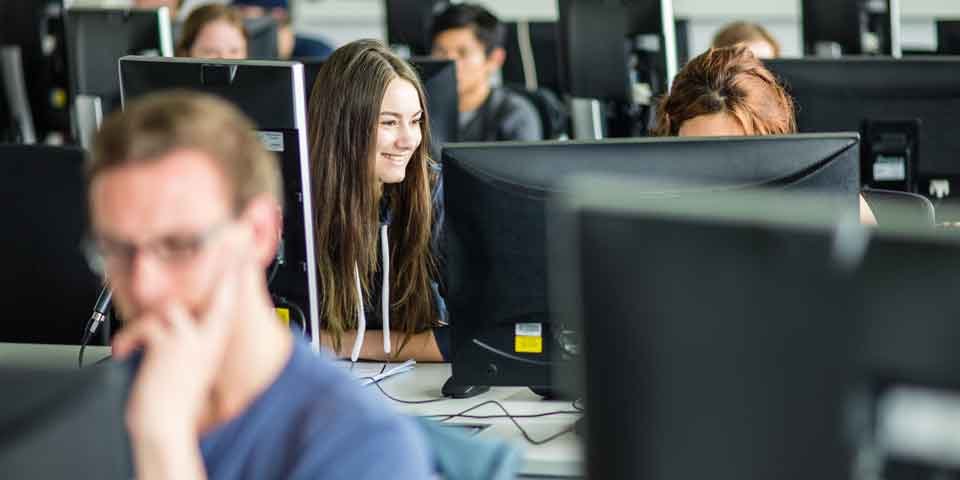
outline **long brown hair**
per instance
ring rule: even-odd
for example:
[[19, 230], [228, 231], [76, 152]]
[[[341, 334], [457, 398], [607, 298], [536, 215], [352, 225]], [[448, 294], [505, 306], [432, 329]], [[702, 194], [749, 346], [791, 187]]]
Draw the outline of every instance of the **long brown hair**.
[[654, 134], [661, 136], [676, 136], [683, 123], [697, 116], [725, 112], [737, 119], [747, 135], [791, 134], [797, 131], [794, 109], [794, 102], [777, 79], [749, 49], [741, 44], [730, 47], [711, 49], [688, 62], [674, 79], [670, 93], [659, 102]]
[[[340, 351], [341, 333], [356, 326], [357, 306], [354, 277], [356, 268], [359, 273], [363, 298], [368, 301], [372, 277], [376, 271], [380, 198], [384, 199], [393, 215], [389, 232], [391, 265], [391, 316], [405, 334], [400, 350], [406, 345], [410, 335], [438, 325], [439, 313], [432, 293], [431, 280], [437, 276], [437, 265], [430, 248], [433, 211], [431, 192], [436, 176], [429, 153], [430, 132], [424, 90], [413, 68], [376, 40], [359, 40], [337, 49], [326, 61], [317, 76], [309, 102], [309, 122], [316, 247], [321, 299], [321, 313], [326, 329], [333, 337], [335, 350]], [[422, 141], [410, 160], [404, 181], [396, 184], [383, 184], [381, 193], [374, 172], [376, 133], [381, 106], [389, 83], [398, 77], [411, 83], [418, 92], [423, 113], [421, 125]]]
[[186, 57], [190, 56], [190, 51], [203, 28], [209, 24], [218, 21], [223, 21], [234, 27], [242, 33], [245, 39], [248, 37], [243, 17], [240, 12], [231, 7], [220, 4], [209, 4], [197, 8], [192, 11], [184, 23], [182, 33], [175, 50], [177, 56]]

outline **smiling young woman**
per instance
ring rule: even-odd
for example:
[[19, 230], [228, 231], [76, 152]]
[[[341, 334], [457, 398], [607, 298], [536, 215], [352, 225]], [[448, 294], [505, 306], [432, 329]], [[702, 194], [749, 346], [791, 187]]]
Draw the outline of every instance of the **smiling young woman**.
[[441, 213], [439, 168], [429, 156], [429, 124], [423, 87], [412, 67], [375, 40], [360, 40], [341, 47], [325, 62], [312, 88], [309, 116], [317, 259], [320, 288], [323, 344], [338, 356], [369, 359], [408, 358], [430, 361], [442, 361], [448, 340], [446, 330], [442, 328], [444, 309], [438, 286], [437, 227]]

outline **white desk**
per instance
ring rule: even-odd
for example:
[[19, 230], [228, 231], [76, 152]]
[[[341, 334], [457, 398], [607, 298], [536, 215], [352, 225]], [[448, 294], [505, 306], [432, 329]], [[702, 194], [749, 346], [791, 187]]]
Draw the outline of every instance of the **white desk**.
[[[77, 368], [79, 346], [70, 345], [0, 343], [0, 365], [51, 368]], [[90, 365], [110, 355], [110, 348], [103, 346], [88, 346], [85, 351], [84, 358], [84, 365]]]
[[[583, 470], [581, 442], [578, 436], [571, 432], [563, 435], [541, 446], [530, 445], [509, 419], [475, 419], [453, 418], [450, 423], [483, 423], [494, 425], [478, 435], [482, 437], [496, 437], [510, 441], [525, 448], [525, 464], [520, 473], [526, 477], [581, 477]], [[442, 401], [416, 405], [401, 404], [382, 397], [401, 412], [412, 415], [454, 414], [488, 400], [498, 400], [512, 414], [535, 414], [556, 411], [573, 411], [570, 401], [545, 401], [527, 388], [513, 387], [493, 387], [489, 392], [467, 399], [449, 399]], [[381, 382], [381, 386], [393, 397], [410, 401], [442, 398], [440, 388], [450, 375], [451, 369], [450, 364], [418, 364], [413, 371], [390, 377]], [[580, 416], [565, 414], [546, 417], [517, 420], [534, 440], [540, 440], [553, 435], [571, 426]], [[470, 412], [471, 415], [503, 415], [503, 411], [494, 405], [488, 405]], [[374, 385], [368, 386], [382, 396]]]

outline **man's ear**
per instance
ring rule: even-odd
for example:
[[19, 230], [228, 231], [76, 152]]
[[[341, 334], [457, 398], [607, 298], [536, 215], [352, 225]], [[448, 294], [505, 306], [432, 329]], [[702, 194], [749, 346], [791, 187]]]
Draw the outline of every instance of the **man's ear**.
[[265, 268], [269, 265], [276, 255], [283, 229], [282, 209], [273, 196], [267, 193], [263, 193], [251, 199], [242, 214], [243, 220], [251, 227], [253, 248], [256, 260]]
[[499, 70], [503, 65], [505, 61], [506, 55], [505, 49], [501, 47], [495, 47], [487, 56], [487, 63], [491, 70]]

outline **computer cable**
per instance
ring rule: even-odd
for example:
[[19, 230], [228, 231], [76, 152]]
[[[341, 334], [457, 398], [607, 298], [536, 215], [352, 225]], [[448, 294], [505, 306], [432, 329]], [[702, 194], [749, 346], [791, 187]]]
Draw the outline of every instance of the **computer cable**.
[[[455, 418], [484, 419], [508, 418], [520, 432], [527, 442], [533, 445], [543, 445], [563, 435], [574, 431], [575, 426], [571, 425], [561, 431], [540, 440], [533, 439], [529, 434], [519, 423], [516, 419], [537, 418], [566, 414], [570, 415], [581, 413], [577, 410], [554, 411], [537, 414], [511, 414], [502, 403], [495, 400], [487, 400], [454, 414], [444, 414], [424, 415], [420, 418], [430, 418], [442, 423]], [[372, 384], [376, 386], [384, 396], [393, 401], [403, 404], [414, 405], [432, 403], [451, 400], [446, 397], [423, 400], [405, 400], [397, 398], [391, 395], [380, 385], [380, 381], [373, 381]], [[468, 413], [487, 405], [496, 405], [505, 415], [468, 415]], [[364, 377], [364, 379], [372, 379], [372, 377]]]
[[296, 323], [298, 323], [301, 328], [301, 333], [306, 334], [307, 322], [306, 316], [298, 304], [289, 300], [282, 296], [276, 295], [270, 295], [273, 301], [275, 306], [288, 308], [294, 312], [297, 318]]
[[[78, 356], [78, 368], [83, 368], [83, 363], [85, 349], [91, 339], [96, 329], [94, 317], [92, 316], [88, 320], [85, 327]], [[112, 321], [112, 311], [108, 307], [101, 322], [108, 322]]]
[[78, 366], [82, 368], [82, 361], [85, 348], [100, 325], [108, 318], [112, 297], [112, 290], [109, 283], [105, 281], [99, 293], [92, 313], [84, 327], [78, 361]]
[[[445, 397], [423, 400], [405, 400], [397, 398], [389, 394], [380, 384], [381, 381], [386, 379], [377, 380], [373, 377], [361, 377], [360, 380], [371, 380], [371, 383], [377, 387], [387, 398], [395, 402], [403, 404], [413, 405], [433, 403], [450, 400]], [[380, 373], [385, 372], [388, 365], [386, 362], [381, 369]]]
[[[495, 400], [489, 400], [480, 403], [463, 411], [453, 414], [443, 416], [438, 422], [444, 422], [453, 418], [470, 418], [465, 415], [469, 412], [487, 405], [495, 405], [505, 413], [501, 416], [488, 416], [488, 418], [506, 418], [510, 420], [529, 444], [540, 446], [546, 444], [566, 434], [574, 431], [574, 425], [572, 424], [558, 432], [545, 438], [539, 440], [533, 439], [517, 420], [519, 418], [536, 418], [536, 416], [541, 416], [558, 415], [562, 413], [575, 414], [580, 412], [547, 412], [544, 414], [531, 414], [534, 416], [515, 415], [510, 413], [503, 404]], [[431, 415], [430, 418], [437, 417], [436, 415]]]

